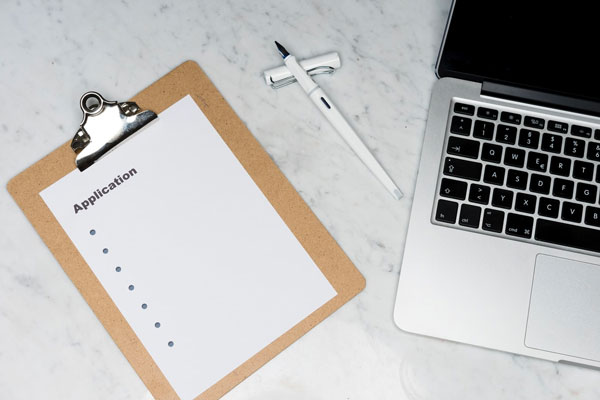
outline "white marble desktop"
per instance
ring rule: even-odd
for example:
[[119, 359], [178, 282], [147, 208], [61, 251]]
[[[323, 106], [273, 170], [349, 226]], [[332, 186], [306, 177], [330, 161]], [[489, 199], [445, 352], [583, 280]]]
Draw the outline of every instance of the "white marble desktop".
[[[226, 395], [225, 399], [297, 400], [368, 399], [429, 400], [448, 399], [600, 399], [600, 372], [546, 362], [408, 334], [394, 327], [392, 310], [431, 89], [435, 79], [433, 69], [451, 0], [317, 1], [87, 1], [0, 1], [0, 180], [2, 184], [64, 142], [70, 140], [80, 123], [79, 97], [84, 91], [95, 89], [110, 99], [127, 99], [187, 59], [196, 60], [367, 279], [366, 290]], [[4, 188], [0, 189], [0, 399], [151, 399], [150, 394]], [[300, 58], [338, 50], [344, 64], [336, 75], [317, 78], [405, 193], [403, 200], [395, 201], [368, 172], [296, 85], [275, 91], [265, 85], [260, 72], [281, 63], [272, 41], [278, 40]]]

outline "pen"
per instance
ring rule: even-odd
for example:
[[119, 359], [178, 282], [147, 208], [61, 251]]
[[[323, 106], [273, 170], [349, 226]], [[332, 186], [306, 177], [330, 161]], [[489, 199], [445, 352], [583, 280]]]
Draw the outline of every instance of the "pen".
[[312, 101], [329, 121], [350, 147], [366, 166], [396, 199], [402, 198], [402, 193], [393, 181], [374, 157], [356, 133], [322, 89], [312, 80], [306, 72], [299, 64], [295, 57], [291, 55], [282, 45], [275, 41], [277, 48], [283, 59], [286, 66]]

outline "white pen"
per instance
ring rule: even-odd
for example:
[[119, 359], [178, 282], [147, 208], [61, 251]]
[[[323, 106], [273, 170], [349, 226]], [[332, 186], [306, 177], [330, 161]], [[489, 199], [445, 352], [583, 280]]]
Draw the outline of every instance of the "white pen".
[[374, 157], [356, 133], [322, 89], [311, 79], [304, 69], [299, 64], [295, 57], [291, 55], [282, 45], [275, 41], [278, 50], [282, 57], [287, 68], [307, 94], [312, 101], [319, 109], [355, 153], [367, 167], [395, 198], [400, 200], [402, 193], [393, 181]]

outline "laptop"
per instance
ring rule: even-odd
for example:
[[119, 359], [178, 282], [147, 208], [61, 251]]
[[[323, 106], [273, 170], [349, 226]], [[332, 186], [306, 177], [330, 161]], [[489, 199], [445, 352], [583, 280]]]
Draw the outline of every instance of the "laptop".
[[496, 1], [457, 0], [453, 3], [436, 67], [438, 78], [433, 89], [394, 311], [394, 321], [403, 331], [559, 362], [600, 368], [600, 69], [595, 4], [582, 2]]

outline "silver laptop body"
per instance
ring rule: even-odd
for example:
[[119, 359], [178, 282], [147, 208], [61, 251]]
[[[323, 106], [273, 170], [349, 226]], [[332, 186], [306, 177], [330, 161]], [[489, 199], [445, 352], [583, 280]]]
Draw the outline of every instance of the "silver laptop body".
[[[395, 324], [404, 331], [559, 362], [565, 362], [600, 368], [600, 239], [600, 224], [596, 226], [594, 212], [599, 206], [599, 189], [592, 200], [589, 192], [600, 183], [600, 151], [597, 160], [593, 151], [600, 138], [600, 118], [587, 114], [567, 111], [494, 96], [481, 83], [451, 78], [442, 78], [437, 81], [433, 90], [401, 270], [394, 313]], [[568, 159], [571, 165], [564, 173], [559, 167], [559, 162]], [[494, 125], [492, 133], [481, 130], [485, 123]], [[513, 193], [509, 204], [501, 194]], [[521, 160], [511, 160], [514, 152], [523, 156]], [[525, 177], [526, 183], [514, 182], [518, 176]], [[477, 164], [481, 165], [481, 171], [472, 171]], [[590, 177], [588, 169], [591, 164], [594, 169]], [[503, 171], [502, 179], [493, 173]]]

